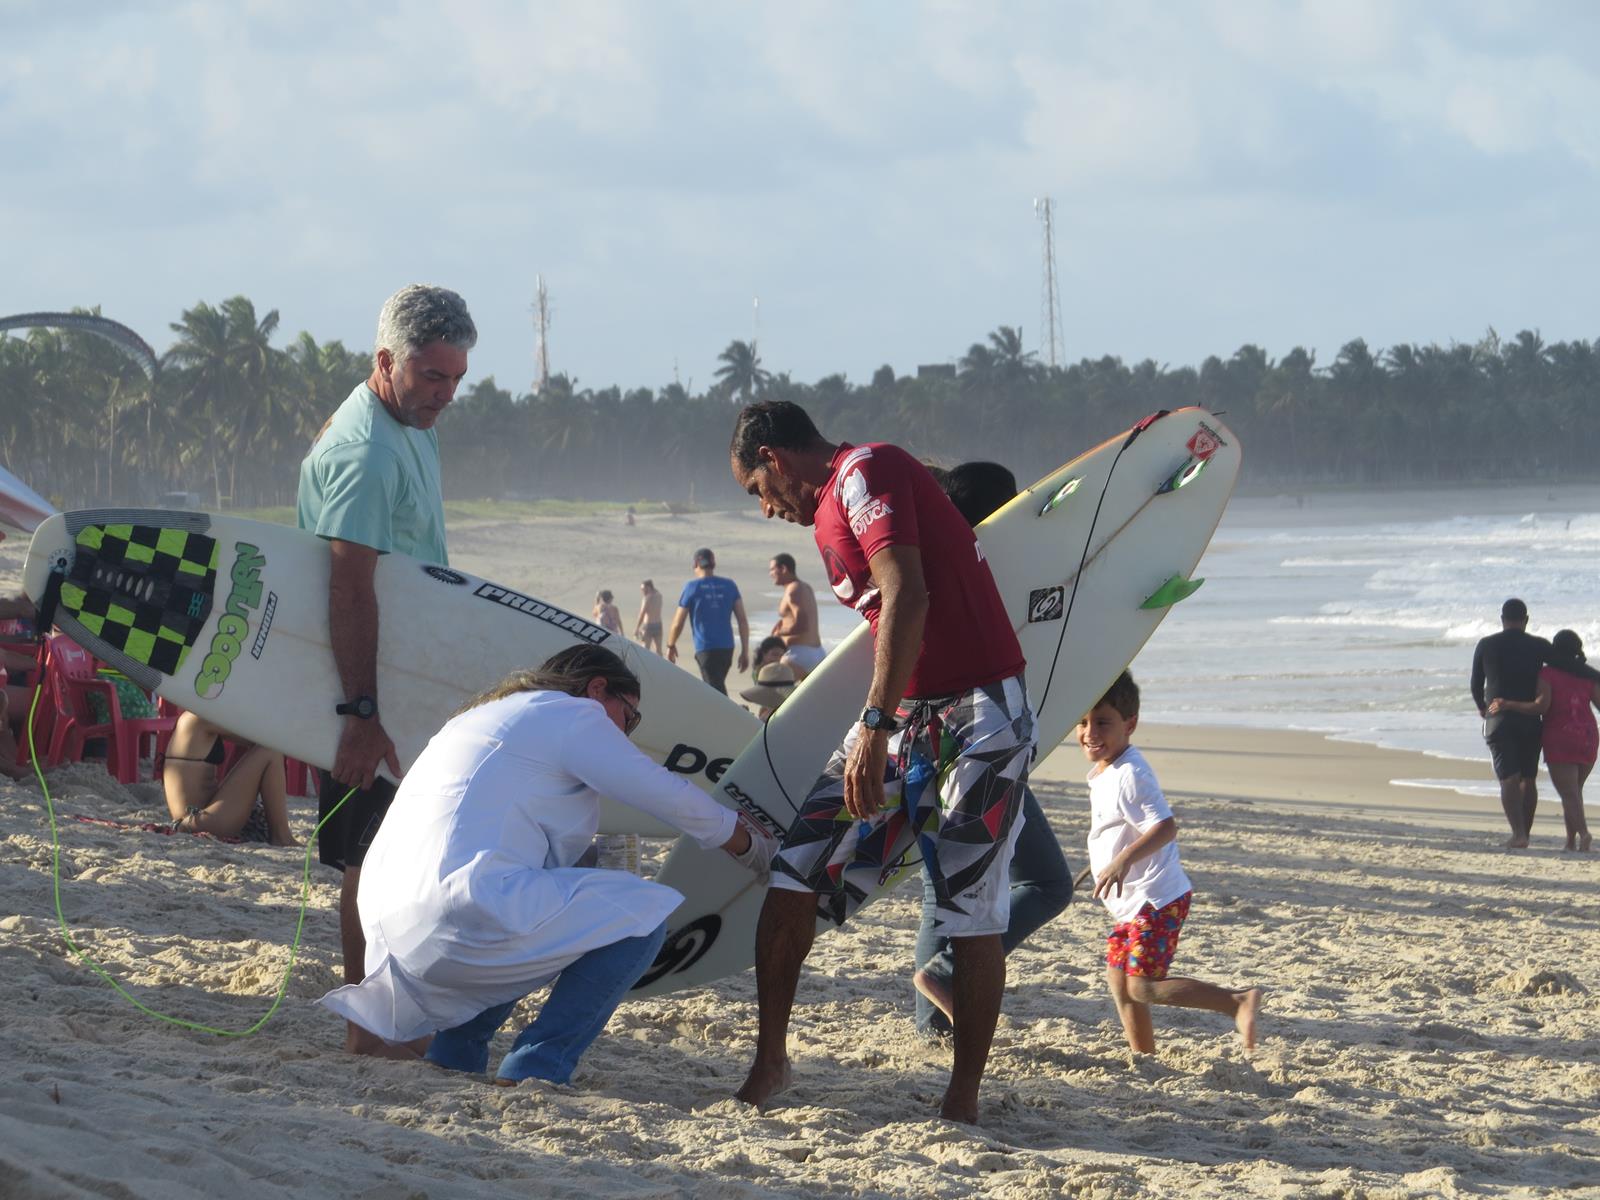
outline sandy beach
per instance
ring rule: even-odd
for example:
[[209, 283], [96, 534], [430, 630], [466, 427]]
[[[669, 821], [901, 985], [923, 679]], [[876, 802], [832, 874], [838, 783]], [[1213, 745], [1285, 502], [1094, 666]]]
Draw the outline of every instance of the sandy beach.
[[[1391, 783], [1439, 775], [1438, 760], [1290, 733], [1152, 725], [1135, 736], [1173, 798], [1196, 898], [1176, 968], [1221, 983], [1267, 987], [1260, 1047], [1248, 1056], [1220, 1017], [1158, 1009], [1158, 1054], [1131, 1062], [1103, 982], [1104, 910], [1081, 898], [1014, 955], [978, 1128], [936, 1119], [949, 1053], [912, 1036], [909, 968], [917, 911], [908, 894], [871, 908], [848, 930], [821, 938], [802, 983], [792, 1036], [796, 1085], [763, 1114], [732, 1101], [754, 1042], [754, 979], [743, 974], [706, 989], [623, 1005], [568, 1087], [528, 1085], [509, 1091], [423, 1066], [345, 1057], [337, 1019], [310, 1002], [337, 983], [336, 877], [314, 866], [303, 939], [283, 1004], [258, 1035], [230, 1040], [170, 1026], [139, 1012], [66, 949], [54, 914], [51, 829], [37, 782], [0, 785], [0, 1197], [423, 1197], [1087, 1196], [1328, 1197], [1600, 1195], [1600, 971], [1594, 962], [1600, 859], [1561, 853], [1557, 804], [1545, 796], [1531, 851], [1507, 853], [1497, 803]], [[157, 784], [124, 787], [91, 762], [50, 773], [60, 833], [60, 903], [75, 938], [144, 1005], [184, 1019], [243, 1031], [266, 1011], [285, 967], [299, 909], [301, 853], [95, 823], [148, 821], [163, 809]], [[452, 526], [452, 562], [585, 613], [599, 587], [615, 590], [631, 629], [640, 577], [652, 576], [672, 603], [695, 547], [708, 544], [762, 614], [767, 557], [786, 548], [820, 581], [809, 534], [750, 514], [644, 515], [632, 529], [612, 517]], [[1040, 767], [1037, 790], [1070, 860], [1081, 868], [1087, 813], [1080, 755], [1068, 746]], [[0, 545], [0, 590], [15, 590], [20, 538]], [[314, 801], [294, 805], [296, 834], [310, 833]]]

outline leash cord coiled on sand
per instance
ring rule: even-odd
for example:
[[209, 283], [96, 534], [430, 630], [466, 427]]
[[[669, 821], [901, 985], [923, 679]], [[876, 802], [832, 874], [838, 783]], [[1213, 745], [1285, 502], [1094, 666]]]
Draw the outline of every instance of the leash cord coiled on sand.
[[350, 789], [317, 824], [306, 844], [299, 911], [287, 963], [270, 1007], [258, 1020], [244, 1030], [228, 1030], [158, 1012], [145, 1004], [132, 994], [100, 963], [74, 940], [64, 915], [61, 896], [60, 843], [56, 814], [34, 742], [34, 720], [42, 689], [42, 676], [34, 688], [27, 721], [27, 733], [30, 758], [43, 795], [51, 829], [53, 898], [56, 917], [64, 941], [73, 954], [135, 1008], [156, 1020], [190, 1030], [226, 1038], [242, 1038], [255, 1034], [271, 1019], [281, 1005], [297, 958], [309, 897], [312, 851], [322, 827], [334, 816], [356, 790]]

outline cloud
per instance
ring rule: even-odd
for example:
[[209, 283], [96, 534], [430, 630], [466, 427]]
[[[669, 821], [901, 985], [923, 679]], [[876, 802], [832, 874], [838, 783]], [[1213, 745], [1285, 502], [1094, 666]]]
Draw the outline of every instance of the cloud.
[[[411, 0], [329, 7], [303, 0], [81, 7], [0, 0], [0, 131], [8, 260], [0, 306], [107, 302], [142, 329], [161, 330], [183, 306], [244, 291], [296, 327], [362, 344], [381, 296], [415, 277], [453, 283], [469, 296], [487, 332], [473, 365], [517, 381], [530, 371], [527, 307], [535, 271], [552, 281], [562, 364], [588, 382], [659, 383], [679, 367], [704, 383], [718, 348], [748, 331], [751, 297], [762, 296], [764, 356], [801, 378], [948, 358], [1001, 322], [1037, 327], [1039, 242], [1030, 200], [1055, 195], [1070, 344], [1177, 360], [1244, 341], [1312, 340], [1322, 312], [1333, 344], [1359, 332], [1381, 345], [1389, 335], [1359, 325], [1363, 310], [1402, 325], [1406, 306], [1376, 303], [1358, 282], [1405, 262], [1407, 302], [1471, 335], [1484, 321], [1468, 308], [1498, 294], [1537, 299], [1511, 272], [1551, 280], [1547, 334], [1588, 304], [1559, 264], [1595, 250], [1589, 199], [1600, 148], [1600, 76], [1585, 50], [1600, 38], [1600, 10], [1580, 3], [1400, 5], [1369, 0], [1232, 0], [1190, 5], [1072, 1], [748, 4], [727, 0], [542, 4], [489, 0], [450, 6]], [[1450, 245], [1497, 243], [1473, 262]]]

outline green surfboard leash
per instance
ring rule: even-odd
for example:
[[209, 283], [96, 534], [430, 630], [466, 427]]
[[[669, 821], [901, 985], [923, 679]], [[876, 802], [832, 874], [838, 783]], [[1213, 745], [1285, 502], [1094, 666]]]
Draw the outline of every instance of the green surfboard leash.
[[190, 1030], [226, 1038], [243, 1038], [255, 1034], [271, 1019], [281, 1005], [297, 958], [309, 897], [312, 849], [323, 826], [333, 817], [356, 790], [352, 787], [318, 823], [307, 841], [303, 866], [300, 906], [286, 966], [270, 1007], [258, 1020], [244, 1030], [228, 1030], [158, 1012], [133, 995], [100, 963], [76, 942], [65, 919], [61, 900], [60, 849], [58, 825], [51, 795], [41, 767], [34, 739], [35, 716], [42, 689], [42, 677], [34, 688], [27, 721], [27, 733], [30, 758], [44, 798], [52, 836], [52, 874], [54, 909], [61, 934], [71, 952], [132, 1006], [156, 1020]]

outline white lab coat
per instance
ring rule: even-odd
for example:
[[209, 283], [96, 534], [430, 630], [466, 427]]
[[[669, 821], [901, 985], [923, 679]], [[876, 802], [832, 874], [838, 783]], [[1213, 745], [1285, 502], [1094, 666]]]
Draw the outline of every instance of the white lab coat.
[[481, 1011], [531, 993], [591, 949], [651, 932], [684, 900], [679, 892], [621, 871], [572, 868], [596, 834], [600, 795], [656, 815], [710, 849], [731, 838], [737, 819], [684, 777], [667, 772], [632, 745], [597, 701], [556, 692], [525, 692], [480, 706], [451, 720], [429, 743], [405, 777], [363, 864], [357, 903], [367, 945], [365, 981], [330, 991], [319, 1002], [388, 1041], [405, 1041], [461, 1024]]

